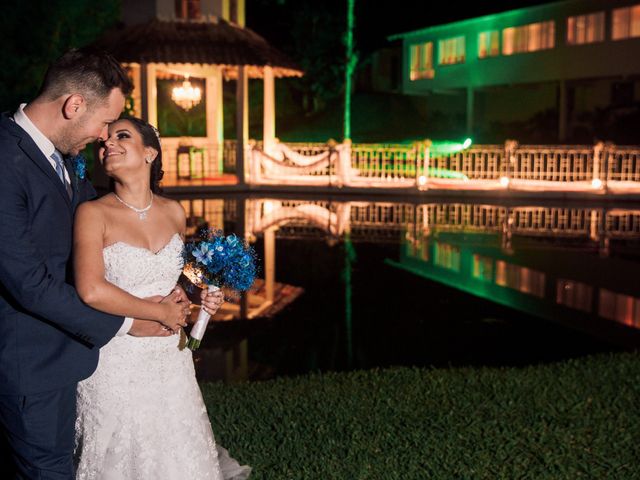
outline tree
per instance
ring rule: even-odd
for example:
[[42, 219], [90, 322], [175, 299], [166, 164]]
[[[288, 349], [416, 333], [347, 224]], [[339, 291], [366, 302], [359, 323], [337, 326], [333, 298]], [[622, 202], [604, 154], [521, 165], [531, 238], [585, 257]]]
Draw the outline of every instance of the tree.
[[344, 140], [351, 139], [351, 109], [352, 79], [357, 63], [357, 56], [354, 51], [354, 25], [355, 21], [354, 16], [355, 0], [346, 0], [347, 6], [347, 24], [345, 38], [346, 55], [345, 56], [345, 94], [344, 117]]
[[0, 51], [0, 64], [4, 65], [0, 72], [0, 104], [2, 111], [15, 110], [20, 102], [25, 102], [35, 97], [49, 63], [70, 48], [83, 46], [91, 43], [119, 19], [119, 0], [104, 0], [97, 2], [90, 0], [30, 0], [18, 2], [13, 2], [10, 8], [5, 8], [0, 19], [0, 29], [3, 33], [3, 47]]
[[290, 80], [290, 86], [298, 92], [304, 109], [307, 113], [316, 112], [323, 109], [327, 102], [339, 98], [343, 90], [344, 68], [343, 55], [344, 49], [342, 32], [345, 32], [345, 16], [336, 13], [344, 10], [344, 0], [257, 0], [247, 7], [247, 25], [293, 59], [305, 73], [304, 77]]

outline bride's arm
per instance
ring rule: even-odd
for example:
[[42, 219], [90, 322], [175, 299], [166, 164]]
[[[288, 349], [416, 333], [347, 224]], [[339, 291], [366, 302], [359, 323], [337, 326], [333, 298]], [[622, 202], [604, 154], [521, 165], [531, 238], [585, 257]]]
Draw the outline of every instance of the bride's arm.
[[152, 320], [159, 322], [174, 331], [184, 324], [186, 306], [172, 301], [160, 303], [146, 300], [134, 296], [126, 292], [105, 279], [105, 270], [103, 258], [103, 241], [105, 230], [105, 222], [100, 206], [92, 202], [85, 202], [78, 207], [74, 223], [74, 242], [73, 247], [75, 282], [77, 291], [80, 297], [85, 303], [98, 310], [116, 315]]

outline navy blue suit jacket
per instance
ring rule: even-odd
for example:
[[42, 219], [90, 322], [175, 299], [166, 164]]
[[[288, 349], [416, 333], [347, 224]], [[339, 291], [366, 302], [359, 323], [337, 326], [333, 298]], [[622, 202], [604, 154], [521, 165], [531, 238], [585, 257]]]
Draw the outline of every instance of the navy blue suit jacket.
[[74, 192], [71, 200], [52, 166], [26, 132], [5, 114], [0, 119], [0, 394], [24, 395], [48, 391], [67, 386], [89, 376], [96, 368], [99, 350], [116, 334], [123, 322], [123, 318], [99, 312], [83, 303], [72, 285], [70, 263], [72, 244], [72, 227], [75, 208], [78, 204], [95, 196], [95, 191], [88, 180], [78, 178], [67, 161], [67, 168]]

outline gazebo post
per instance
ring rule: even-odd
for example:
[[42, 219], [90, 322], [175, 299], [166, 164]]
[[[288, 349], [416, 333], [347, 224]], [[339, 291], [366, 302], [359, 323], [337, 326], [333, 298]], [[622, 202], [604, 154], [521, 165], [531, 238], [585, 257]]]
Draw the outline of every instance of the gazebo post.
[[148, 122], [156, 127], [158, 126], [157, 103], [157, 93], [156, 70], [156, 63], [148, 63], [147, 66], [147, 92], [149, 96], [148, 101]]
[[139, 73], [140, 98], [141, 102], [140, 111], [140, 116], [143, 120], [148, 121], [148, 94], [147, 89], [148, 85], [147, 80], [147, 73], [146, 62], [142, 62], [140, 66]]
[[156, 65], [152, 63], [141, 62], [140, 74], [141, 96], [142, 109], [141, 114], [144, 120], [156, 127], [158, 126], [157, 109], [157, 96], [156, 73]]
[[263, 84], [264, 88], [263, 125], [263, 151], [269, 155], [274, 155], [273, 149], [275, 140], [275, 86], [273, 70], [271, 66], [264, 66]]
[[245, 67], [241, 65], [237, 69], [236, 100], [236, 173], [238, 183], [242, 185], [246, 183], [245, 172], [245, 150], [248, 143], [248, 80]]
[[141, 94], [141, 70], [140, 64], [134, 63], [126, 64], [130, 71], [132, 80], [134, 87], [132, 92], [133, 106], [133, 115], [137, 117], [142, 117], [142, 101], [140, 96]]
[[269, 302], [273, 303], [274, 299], [275, 283], [275, 256], [276, 252], [275, 245], [276, 240], [275, 235], [276, 227], [271, 226], [264, 230], [264, 255], [265, 253], [264, 261], [265, 269], [264, 273], [265, 287], [265, 299]]
[[224, 141], [223, 102], [223, 83], [221, 68], [218, 66], [211, 66], [211, 72], [206, 77], [206, 123], [208, 148], [211, 152], [215, 169], [217, 174], [222, 174], [224, 169], [223, 147]]

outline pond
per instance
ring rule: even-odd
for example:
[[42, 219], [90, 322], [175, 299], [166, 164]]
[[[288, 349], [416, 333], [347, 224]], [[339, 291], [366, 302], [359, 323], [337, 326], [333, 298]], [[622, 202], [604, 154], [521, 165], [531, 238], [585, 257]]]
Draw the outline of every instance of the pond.
[[247, 236], [260, 258], [260, 278], [244, 302], [245, 319], [240, 319], [241, 303], [232, 299], [213, 321], [195, 358], [198, 374], [202, 380], [246, 381], [322, 371], [334, 371], [394, 366], [519, 366], [554, 361], [601, 352], [635, 349], [640, 343], [640, 283], [636, 279], [640, 265], [640, 205], [501, 203], [491, 204], [438, 202], [420, 203], [420, 199], [309, 198], [300, 197], [178, 197], [188, 213], [191, 232], [204, 225]]

